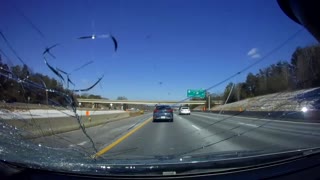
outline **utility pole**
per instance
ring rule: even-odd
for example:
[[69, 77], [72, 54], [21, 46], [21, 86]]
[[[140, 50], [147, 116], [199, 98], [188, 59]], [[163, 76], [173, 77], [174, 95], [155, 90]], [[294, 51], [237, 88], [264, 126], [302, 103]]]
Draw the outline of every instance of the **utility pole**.
[[46, 88], [46, 103], [48, 107], [48, 90]]
[[43, 85], [45, 89], [46, 99], [46, 103], [48, 107], [48, 91], [47, 87], [45, 83], [42, 79], [39, 80], [41, 80]]
[[211, 101], [210, 97], [211, 95], [209, 93], [208, 100], [208, 108], [210, 112], [211, 110]]

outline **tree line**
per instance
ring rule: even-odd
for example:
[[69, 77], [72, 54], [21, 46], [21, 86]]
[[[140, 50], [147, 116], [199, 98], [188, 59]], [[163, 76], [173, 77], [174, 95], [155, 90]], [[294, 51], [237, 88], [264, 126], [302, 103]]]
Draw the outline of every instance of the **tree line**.
[[[316, 87], [320, 86], [320, 45], [313, 45], [304, 48], [298, 47], [292, 55], [290, 61], [279, 61], [259, 70], [257, 74], [249, 73], [248, 74], [245, 81], [235, 84], [230, 82], [225, 88], [224, 93], [220, 95], [216, 94], [210, 94], [211, 100], [221, 100], [226, 101], [228, 97], [228, 103], [237, 101], [252, 97], [273, 93], [291, 90], [295, 90]], [[0, 100], [4, 102], [22, 102], [46, 104], [53, 104], [62, 105], [66, 104], [65, 96], [61, 96], [61, 93], [73, 95], [78, 98], [103, 99], [100, 95], [95, 95], [86, 93], [82, 94], [75, 94], [71, 91], [63, 87], [63, 84], [55, 79], [40, 73], [33, 73], [27, 65], [20, 65], [10, 66], [2, 61], [1, 54], [0, 56]], [[42, 88], [35, 88], [32, 84], [44, 86], [48, 89], [52, 89], [59, 93], [51, 92], [47, 92]], [[26, 80], [33, 83], [30, 84], [21, 84], [22, 80]], [[121, 96], [117, 99], [128, 99], [125, 97]], [[192, 100], [199, 100], [203, 98], [192, 98]]]
[[229, 95], [228, 103], [237, 101], [252, 97], [274, 93], [316, 87], [320, 86], [320, 45], [312, 45], [304, 48], [298, 47], [293, 53], [290, 61], [279, 61], [276, 63], [272, 64], [265, 68], [259, 70], [259, 72], [255, 74], [249, 72], [244, 82], [236, 83], [229, 83], [225, 88], [224, 92], [222, 96], [223, 100], [226, 101]]
[[85, 99], [104, 99], [108, 100], [108, 98], [104, 98], [100, 95], [96, 95], [87, 93], [82, 93], [84, 94], [76, 94], [77, 99], [78, 98]]
[[[63, 88], [63, 84], [56, 80], [45, 75], [38, 73], [32, 73], [30, 69], [27, 65], [20, 65], [10, 66], [2, 61], [1, 55], [0, 58], [0, 100], [3, 102], [22, 102], [35, 103], [48, 104], [46, 103], [55, 104], [63, 104], [65, 100], [62, 96], [56, 93], [48, 92], [44, 89], [53, 89], [59, 92], [67, 93], [67, 90]], [[44, 88], [38, 88], [42, 86]], [[49, 96], [49, 99], [45, 98]]]
[[[30, 68], [26, 65], [16, 65], [10, 66], [2, 61], [1, 54], [0, 55], [0, 102], [11, 103], [18, 102], [34, 104], [42, 104], [62, 106], [67, 106], [71, 104], [66, 98], [66, 96], [70, 96], [74, 97], [74, 101], [75, 105], [78, 105], [77, 98], [88, 99], [104, 99], [108, 100], [108, 98], [103, 97], [100, 95], [91, 94], [86, 92], [82, 93], [76, 93], [64, 87], [62, 82], [48, 76], [40, 73], [36, 73], [32, 72]], [[119, 96], [116, 100], [127, 100], [127, 97], [123, 96]], [[93, 104], [87, 104], [89, 108]], [[111, 104], [104, 104], [109, 107]], [[124, 108], [128, 108], [125, 103]]]
[[[2, 61], [1, 54], [0, 55], [0, 101], [12, 103], [13, 102], [18, 102], [38, 104], [59, 105], [68, 105], [68, 101], [66, 99], [66, 95], [71, 96], [78, 98], [103, 99], [100, 95], [88, 94], [90, 93], [76, 94], [68, 89], [63, 87], [63, 83], [58, 81], [55, 79], [43, 74], [39, 73], [33, 73], [30, 68], [26, 65], [18, 65], [10, 66]], [[47, 91], [52, 90], [54, 91]]]

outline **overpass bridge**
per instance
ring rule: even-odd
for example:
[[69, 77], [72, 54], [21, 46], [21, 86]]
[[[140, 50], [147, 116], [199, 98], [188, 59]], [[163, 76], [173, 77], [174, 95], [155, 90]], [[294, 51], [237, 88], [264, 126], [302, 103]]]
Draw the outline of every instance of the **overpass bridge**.
[[[80, 103], [84, 103], [99, 104], [126, 104], [145, 105], [149, 105], [164, 104], [168, 105], [177, 104], [186, 104], [193, 105], [191, 104], [199, 105], [203, 105], [207, 102], [204, 100], [199, 100], [189, 101], [191, 100], [185, 101], [169, 101], [164, 100], [160, 101], [154, 100], [115, 100], [97, 99], [80, 99], [80, 98], [76, 100]], [[221, 104], [221, 102], [220, 102], [216, 101], [218, 102], [212, 102], [214, 103]]]

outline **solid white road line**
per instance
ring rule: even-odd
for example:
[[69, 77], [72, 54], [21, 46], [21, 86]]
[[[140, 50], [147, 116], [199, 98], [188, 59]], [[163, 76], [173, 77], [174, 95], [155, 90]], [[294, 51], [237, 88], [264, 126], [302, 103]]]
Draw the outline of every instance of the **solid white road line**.
[[196, 127], [198, 126], [193, 125], [191, 126], [200, 131], [200, 128]]
[[208, 118], [216, 120], [221, 120], [221, 118], [220, 117], [216, 117], [203, 115], [197, 114], [192, 114], [196, 116]]
[[231, 121], [232, 119], [232, 117], [241, 119], [248, 120], [250, 119], [253, 120], [266, 121], [274, 123], [281, 123], [298, 124], [302, 124], [309, 125], [313, 124], [314, 125], [319, 125], [320, 127], [320, 123], [306, 122], [298, 122], [286, 120], [269, 119], [261, 118], [248, 117], [242, 116], [236, 116], [221, 114], [217, 114], [213, 113], [211, 114], [219, 117], [215, 117], [202, 115], [197, 114], [197, 116], [200, 116], [209, 118], [217, 120], [221, 120], [222, 117], [228, 118], [226, 117], [230, 118]]
[[239, 122], [241, 123], [237, 123], [239, 124], [248, 126], [253, 127], [260, 127], [258, 126], [253, 124], [243, 123]]
[[76, 144], [79, 145], [81, 146], [86, 144], [87, 142], [88, 141], [83, 141], [83, 142]]

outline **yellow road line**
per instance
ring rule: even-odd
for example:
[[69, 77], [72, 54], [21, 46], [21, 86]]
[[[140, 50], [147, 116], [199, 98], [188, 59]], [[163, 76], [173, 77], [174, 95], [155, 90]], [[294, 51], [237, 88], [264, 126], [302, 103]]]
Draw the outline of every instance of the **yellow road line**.
[[137, 127], [133, 129], [115, 141], [98, 152], [94, 155], [93, 154], [93, 158], [96, 158], [104, 154], [120, 143], [127, 138], [140, 129], [145, 125], [152, 120], [152, 117], [148, 119]]

